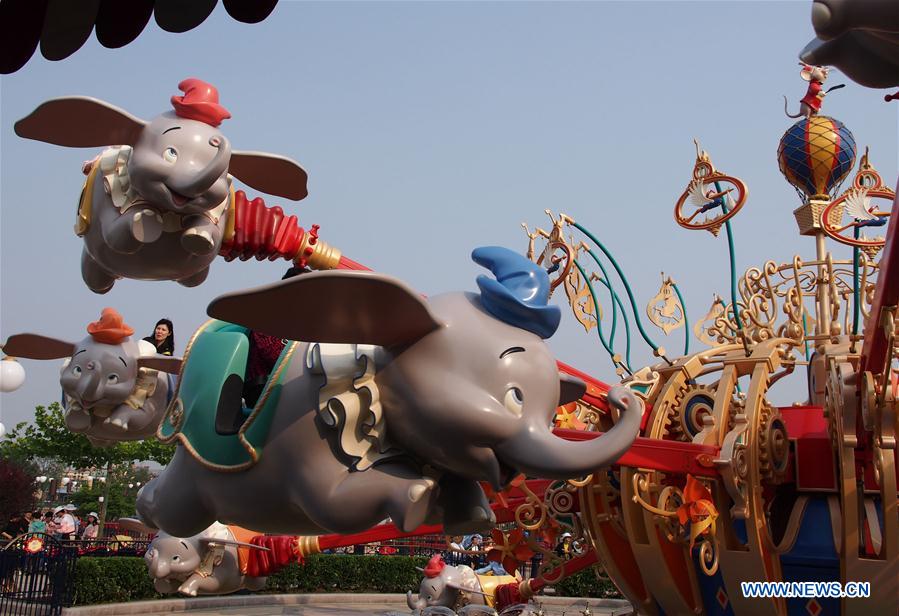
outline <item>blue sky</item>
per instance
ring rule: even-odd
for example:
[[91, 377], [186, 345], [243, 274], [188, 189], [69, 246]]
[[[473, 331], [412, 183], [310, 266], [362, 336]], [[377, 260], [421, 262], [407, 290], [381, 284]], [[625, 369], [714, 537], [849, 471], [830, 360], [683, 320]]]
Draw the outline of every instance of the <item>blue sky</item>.
[[[321, 236], [353, 259], [400, 278], [426, 294], [473, 288], [478, 269], [468, 258], [472, 247], [496, 243], [524, 251], [527, 242], [519, 223], [547, 225], [546, 208], [567, 213], [599, 235], [624, 266], [642, 306], [658, 291], [660, 270], [679, 281], [692, 321], [706, 312], [714, 291], [724, 294], [729, 284], [726, 240], [678, 228], [672, 218], [673, 205], [689, 180], [694, 158], [693, 137], [699, 138], [718, 168], [746, 180], [750, 200], [734, 221], [739, 271], [770, 259], [787, 262], [796, 253], [812, 257], [814, 241], [799, 236], [791, 213], [800, 203], [777, 169], [777, 141], [792, 121], [784, 116], [782, 95], [788, 96], [792, 113], [805, 90], [796, 55], [811, 37], [810, 2], [480, 2], [324, 3], [282, 1], [268, 21], [251, 26], [232, 21], [220, 6], [200, 28], [181, 35], [167, 34], [151, 23], [137, 41], [120, 50], [105, 50], [93, 39], [72, 57], [54, 64], [37, 56], [17, 73], [0, 78], [0, 338], [28, 330], [77, 341], [104, 306], [117, 307], [141, 336], [148, 335], [159, 316], [174, 320], [178, 352], [205, 316], [206, 303], [221, 293], [279, 279], [286, 266], [276, 263], [215, 263], [206, 284], [190, 290], [168, 282], [119, 281], [107, 296], [93, 295], [82, 283], [79, 270], [81, 241], [72, 234], [81, 163], [97, 153], [22, 140], [13, 134], [13, 124], [47, 98], [75, 94], [99, 97], [146, 119], [166, 110], [179, 81], [192, 75], [215, 84], [233, 117], [222, 125], [235, 148], [279, 153], [298, 160], [308, 170], [310, 197], [299, 203], [265, 198], [299, 216], [302, 225], [321, 224]], [[883, 103], [882, 93], [859, 87], [834, 70], [828, 84], [848, 84], [828, 97], [823, 111], [845, 121], [889, 184], [896, 185], [898, 105]], [[8, 426], [28, 418], [34, 406], [58, 399], [58, 363], [24, 361], [29, 380], [20, 391], [0, 397], [0, 420]], [[569, 314], [551, 344], [559, 358], [606, 381], [615, 381], [614, 371], [596, 337], [583, 334]], [[783, 404], [805, 396], [796, 382], [772, 393]], [[682, 347], [682, 329], [665, 341], [660, 331], [652, 335], [671, 351]], [[652, 361], [647, 348], [635, 352], [635, 366]], [[850, 251], [834, 245], [835, 256], [846, 258]]]

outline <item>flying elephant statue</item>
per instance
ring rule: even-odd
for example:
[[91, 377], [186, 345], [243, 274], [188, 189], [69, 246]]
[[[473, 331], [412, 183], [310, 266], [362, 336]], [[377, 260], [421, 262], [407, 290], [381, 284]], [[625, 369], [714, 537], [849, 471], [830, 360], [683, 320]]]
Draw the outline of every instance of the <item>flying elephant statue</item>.
[[441, 606], [457, 611], [468, 605], [483, 605], [496, 608], [496, 587], [506, 584], [518, 584], [518, 580], [512, 576], [479, 575], [470, 567], [465, 565], [451, 566], [446, 564], [441, 555], [437, 554], [430, 559], [425, 568], [416, 568], [425, 574], [420, 586], [418, 596], [414, 598], [411, 591], [407, 592], [407, 606], [416, 613], [420, 613], [429, 607]]
[[[899, 11], [894, 0], [813, 0], [811, 14], [812, 22], [817, 36], [800, 51], [800, 59], [807, 64], [834, 66], [860, 85], [872, 88], [889, 88], [899, 86]], [[887, 99], [899, 98], [895, 94]]]
[[107, 446], [121, 441], [146, 439], [154, 435], [164, 415], [170, 391], [167, 373], [177, 373], [181, 366], [181, 358], [157, 354], [154, 346], [149, 342], [131, 339], [134, 330], [125, 323], [121, 315], [112, 308], [104, 308], [99, 320], [87, 326], [88, 336], [76, 343], [29, 333], [12, 335], [3, 346], [3, 352], [16, 357], [43, 360], [68, 358], [61, 371], [60, 382], [65, 398], [65, 423], [69, 430], [85, 434], [94, 446]]
[[197, 535], [185, 538], [175, 537], [161, 531], [154, 537], [145, 554], [149, 574], [153, 578], [156, 591], [165, 594], [179, 593], [186, 596], [232, 593], [243, 589], [260, 590], [266, 585], [267, 577], [254, 577], [247, 574], [247, 551], [264, 549], [247, 541], [258, 533], [237, 527], [230, 527], [216, 522]]
[[[388, 517], [406, 533], [425, 523], [442, 523], [449, 535], [489, 530], [496, 522], [479, 481], [500, 489], [520, 473], [545, 478], [578, 478], [614, 463], [632, 444], [641, 422], [643, 403], [629, 390], [618, 386], [607, 393], [610, 405], [621, 412], [617, 425], [596, 440], [573, 442], [554, 436], [551, 425], [558, 406], [581, 398], [586, 384], [561, 373], [544, 339], [553, 335], [562, 316], [559, 307], [549, 305], [549, 277], [541, 267], [505, 248], [485, 247], [474, 250], [472, 258], [495, 274], [478, 276], [479, 293], [451, 293], [426, 299], [398, 280], [378, 273], [335, 270], [311, 273], [213, 299], [206, 312], [214, 319], [197, 333], [187, 350], [179, 384], [157, 435], [165, 442], [179, 443], [172, 461], [138, 496], [137, 512], [145, 524], [181, 537], [195, 534], [216, 520], [269, 533], [310, 535], [361, 532]], [[287, 341], [254, 405], [247, 407], [244, 381], [251, 331]]]
[[297, 162], [271, 153], [235, 151], [218, 126], [231, 115], [219, 102], [216, 88], [198, 79], [186, 79], [178, 85], [185, 95], [171, 97], [173, 109], [146, 122], [110, 104], [93, 98], [73, 96], [48, 100], [14, 125], [17, 136], [69, 147], [109, 147], [82, 168], [87, 176], [80, 200], [75, 232], [84, 239], [81, 267], [83, 281], [95, 294], [108, 292], [119, 277], [144, 280], [175, 280], [188, 288], [204, 282], [213, 258], [221, 252], [226, 237], [234, 237], [236, 223], [238, 236], [248, 232], [250, 244], [264, 243], [269, 251], [256, 257], [301, 256], [317, 230], [310, 235], [296, 225], [296, 216], [284, 217], [280, 207], [266, 208], [259, 198], [248, 203], [242, 191], [234, 192], [231, 176], [260, 191], [298, 201], [307, 195], [307, 174]]

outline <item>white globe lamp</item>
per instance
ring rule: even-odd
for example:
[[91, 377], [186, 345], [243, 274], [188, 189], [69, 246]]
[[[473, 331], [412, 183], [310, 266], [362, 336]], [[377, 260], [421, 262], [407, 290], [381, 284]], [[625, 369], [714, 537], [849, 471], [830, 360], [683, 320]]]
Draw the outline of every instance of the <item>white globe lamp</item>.
[[22, 365], [12, 357], [4, 357], [0, 363], [0, 391], [7, 393], [15, 391], [24, 383], [25, 377], [25, 371]]

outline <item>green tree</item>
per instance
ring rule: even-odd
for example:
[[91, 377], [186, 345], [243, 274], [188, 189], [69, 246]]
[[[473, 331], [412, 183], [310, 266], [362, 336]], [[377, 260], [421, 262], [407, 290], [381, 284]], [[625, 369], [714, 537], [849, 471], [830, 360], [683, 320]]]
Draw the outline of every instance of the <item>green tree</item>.
[[84, 435], [71, 432], [65, 425], [63, 410], [58, 402], [53, 402], [47, 407], [37, 405], [33, 424], [22, 422], [16, 425], [0, 444], [0, 455], [16, 460], [55, 459], [68, 466], [77, 469], [102, 468], [139, 461], [151, 460], [166, 465], [174, 453], [174, 446], [161, 444], [154, 439], [124, 442], [108, 447], [94, 447]]
[[[107, 447], [94, 447], [84, 435], [71, 432], [65, 425], [63, 409], [57, 401], [47, 406], [36, 406], [33, 423], [20, 422], [0, 444], [0, 457], [22, 461], [35, 460], [56, 461], [68, 467], [81, 470], [94, 469], [104, 469], [108, 481], [93, 486], [100, 491], [89, 502], [97, 505], [103, 526], [106, 511], [114, 498], [116, 518], [120, 515], [133, 515], [136, 491], [128, 498], [119, 498], [127, 484], [136, 482], [127, 480], [128, 472], [133, 473], [133, 464], [138, 461], [153, 461], [163, 465], [169, 462], [174, 453], [174, 445], [164, 445], [154, 439], [124, 442]], [[103, 502], [98, 501], [103, 495]], [[77, 492], [72, 494], [73, 499]]]
[[83, 519], [89, 511], [99, 511], [103, 508], [99, 497], [104, 497], [106, 505], [106, 520], [115, 520], [122, 517], [133, 517], [135, 513], [135, 503], [138, 490], [150, 480], [151, 476], [146, 467], [121, 465], [114, 468], [105, 483], [96, 480], [89, 488], [85, 482], [80, 489], [69, 496], [68, 500], [77, 506]]

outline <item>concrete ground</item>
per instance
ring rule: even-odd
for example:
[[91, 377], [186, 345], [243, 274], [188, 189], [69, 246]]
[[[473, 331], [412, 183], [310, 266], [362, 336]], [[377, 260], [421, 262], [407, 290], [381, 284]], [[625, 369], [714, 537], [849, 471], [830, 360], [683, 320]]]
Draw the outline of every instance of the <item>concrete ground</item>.
[[[177, 613], [188, 613], [192, 616], [263, 616], [287, 615], [308, 616], [353, 616], [370, 615], [389, 616], [398, 615], [407, 616], [411, 613], [406, 605], [404, 595], [394, 594], [300, 594], [296, 595], [252, 595], [147, 601], [69, 608], [62, 611], [63, 616], [105, 616], [132, 615], [155, 616]], [[589, 614], [593, 616], [621, 616], [634, 613], [629, 603], [625, 601], [602, 599], [585, 599], [562, 597], [540, 597], [546, 616], [579, 616], [584, 614], [585, 602], [589, 602]]]

